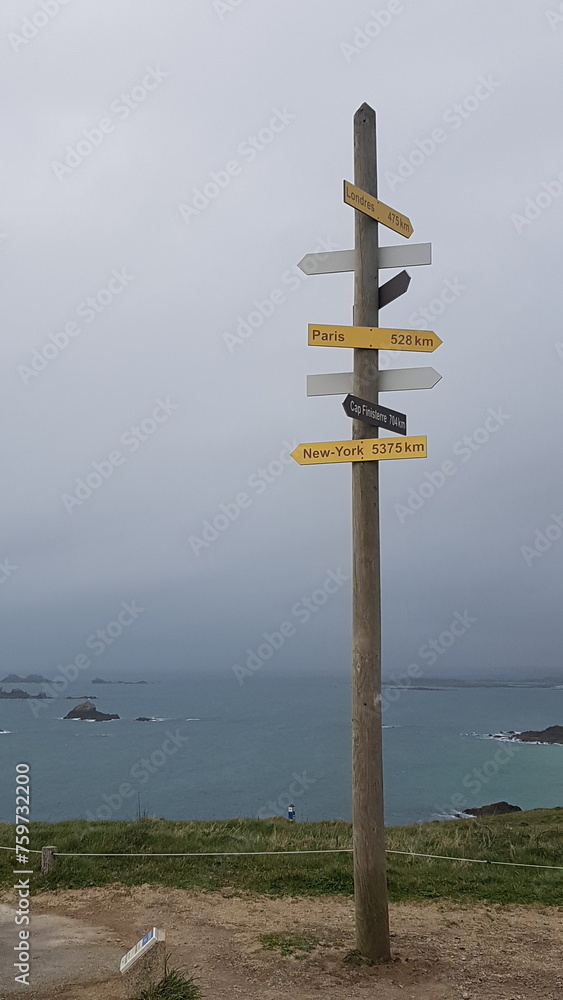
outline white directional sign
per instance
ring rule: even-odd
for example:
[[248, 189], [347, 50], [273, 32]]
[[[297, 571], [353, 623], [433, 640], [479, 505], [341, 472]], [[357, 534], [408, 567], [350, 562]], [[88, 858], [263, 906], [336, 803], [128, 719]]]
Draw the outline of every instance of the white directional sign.
[[305, 274], [336, 273], [351, 271], [355, 269], [356, 250], [351, 250], [331, 251], [306, 254], [297, 265]]
[[384, 247], [380, 247], [378, 251], [378, 264], [379, 268], [403, 268], [411, 266], [427, 265], [432, 263], [432, 243], [422, 243], [420, 244], [406, 244]]
[[[386, 370], [379, 372], [378, 391], [398, 391], [418, 389], [429, 389], [435, 386], [442, 376], [431, 367], [419, 367], [402, 369]], [[311, 375], [307, 376], [307, 396], [350, 394], [354, 392], [354, 379], [353, 372], [347, 373], [335, 373]]]
[[[429, 242], [419, 244], [405, 244], [387, 247], [380, 247], [378, 251], [378, 264], [380, 268], [401, 268], [431, 264], [432, 254], [432, 246]], [[328, 273], [338, 273], [351, 271], [355, 270], [356, 250], [331, 251], [306, 254], [297, 266], [308, 275]]]

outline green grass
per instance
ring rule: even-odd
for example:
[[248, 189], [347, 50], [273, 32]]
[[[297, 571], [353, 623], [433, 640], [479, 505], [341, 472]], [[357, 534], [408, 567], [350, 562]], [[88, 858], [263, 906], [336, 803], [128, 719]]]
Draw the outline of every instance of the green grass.
[[170, 971], [159, 983], [145, 990], [139, 995], [138, 1000], [201, 1000], [202, 995], [199, 989], [195, 984], [192, 978], [187, 979], [180, 973], [176, 971]]
[[[60, 858], [49, 876], [40, 875], [38, 855], [32, 855], [36, 872], [32, 879], [34, 891], [97, 886], [113, 883], [132, 885], [151, 884], [199, 890], [247, 891], [274, 896], [316, 896], [353, 893], [352, 860], [350, 854], [206, 858]], [[345, 822], [290, 823], [283, 819], [204, 822], [179, 822], [145, 819], [129, 822], [107, 822], [67, 821], [56, 824], [32, 823], [31, 848], [54, 844], [60, 852], [129, 853], [281, 851], [351, 847], [351, 826]], [[533, 811], [471, 821], [438, 822], [386, 829], [388, 849], [548, 865], [563, 865], [563, 808]], [[451, 899], [466, 902], [562, 905], [563, 871], [502, 867], [388, 855], [388, 878], [390, 898], [395, 901]], [[13, 885], [13, 854], [0, 850], [0, 888]], [[0, 845], [9, 846], [13, 843], [14, 827], [0, 823]]]
[[320, 940], [312, 935], [292, 933], [270, 933], [261, 935], [260, 939], [264, 949], [269, 950], [279, 950], [282, 955], [287, 956], [294, 956], [300, 958], [306, 954], [312, 952], [319, 944]]

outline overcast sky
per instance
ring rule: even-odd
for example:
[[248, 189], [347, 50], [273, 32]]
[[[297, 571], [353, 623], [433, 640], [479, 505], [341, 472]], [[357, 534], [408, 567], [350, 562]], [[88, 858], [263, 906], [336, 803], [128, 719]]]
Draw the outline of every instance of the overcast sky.
[[[0, 259], [3, 293], [1, 577], [4, 671], [41, 671], [48, 676], [86, 650], [87, 638], [116, 619], [123, 602], [142, 609], [94, 662], [95, 672], [109, 677], [216, 671], [234, 684], [232, 670], [286, 621], [293, 626], [267, 670], [342, 673], [350, 668], [350, 466], [300, 467], [286, 457], [297, 442], [345, 439], [352, 429], [338, 397], [306, 398], [306, 374], [352, 370], [352, 351], [307, 347], [307, 323], [351, 324], [353, 275], [296, 276], [295, 265], [308, 251], [351, 247], [355, 212], [342, 201], [342, 180], [353, 179], [352, 115], [366, 101], [378, 112], [379, 198], [412, 218], [415, 242], [433, 242], [433, 266], [412, 268], [409, 292], [381, 312], [381, 325], [434, 329], [444, 342], [436, 353], [382, 356], [382, 367], [434, 366], [443, 378], [433, 390], [383, 394], [381, 402], [408, 414], [409, 433], [428, 435], [428, 458], [382, 464], [384, 670], [400, 676], [414, 662], [428, 675], [550, 674], [560, 669], [563, 537], [554, 515], [563, 515], [562, 431], [563, 339], [559, 298], [563, 215], [563, 137], [561, 126], [563, 19], [556, 0], [431, 0], [382, 3], [284, 0], [166, 1], [3, 0], [0, 29], [4, 135]], [[434, 664], [419, 650], [447, 630], [458, 614], [469, 624], [449, 648], [447, 636]], [[323, 589], [331, 571], [334, 591], [307, 621], [300, 600]], [[382, 245], [405, 241], [380, 227]]]

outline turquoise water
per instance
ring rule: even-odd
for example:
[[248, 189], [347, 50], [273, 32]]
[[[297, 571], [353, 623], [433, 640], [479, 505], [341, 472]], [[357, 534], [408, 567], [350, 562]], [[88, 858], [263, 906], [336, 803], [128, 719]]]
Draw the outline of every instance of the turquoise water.
[[[15, 763], [23, 761], [31, 765], [33, 819], [55, 821], [70, 817], [133, 818], [139, 809], [164, 818], [210, 819], [285, 813], [290, 799], [295, 805], [298, 820], [350, 819], [350, 691], [348, 679], [320, 677], [268, 677], [265, 672], [253, 676], [240, 688], [232, 676], [196, 677], [180, 682], [163, 682], [148, 686], [91, 686], [82, 679], [65, 694], [96, 694], [99, 710], [119, 713], [121, 720], [109, 723], [69, 722], [61, 719], [75, 703], [62, 698], [47, 702], [35, 718], [27, 701], [0, 701], [0, 728], [11, 732], [0, 736], [0, 821], [13, 821]], [[563, 689], [476, 689], [403, 691], [384, 714], [386, 823], [407, 824], [451, 813], [452, 809], [505, 799], [524, 808], [563, 805], [563, 747], [505, 744], [475, 736], [505, 730], [540, 729], [551, 724], [563, 724]], [[132, 720], [143, 714], [164, 720], [143, 724]]]

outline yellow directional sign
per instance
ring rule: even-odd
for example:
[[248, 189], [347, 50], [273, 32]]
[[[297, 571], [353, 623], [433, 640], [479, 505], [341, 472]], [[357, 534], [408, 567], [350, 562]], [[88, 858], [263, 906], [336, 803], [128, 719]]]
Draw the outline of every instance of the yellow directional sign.
[[374, 438], [302, 444], [298, 445], [290, 455], [299, 465], [308, 465], [350, 462], [360, 462], [391, 459], [427, 458], [427, 436], [411, 436], [398, 438]]
[[308, 324], [308, 346], [324, 346], [358, 348], [368, 348], [390, 350], [425, 352], [430, 353], [442, 344], [441, 339], [432, 331], [426, 331], [348, 326], [333, 326]]
[[344, 181], [344, 202], [348, 204], [394, 231], [399, 233], [408, 239], [414, 231], [410, 219], [349, 182]]

